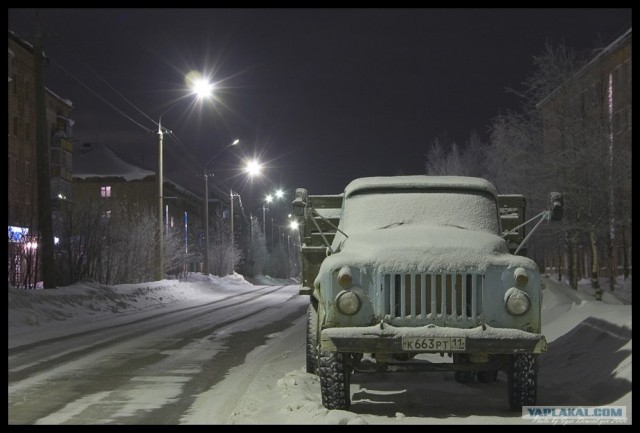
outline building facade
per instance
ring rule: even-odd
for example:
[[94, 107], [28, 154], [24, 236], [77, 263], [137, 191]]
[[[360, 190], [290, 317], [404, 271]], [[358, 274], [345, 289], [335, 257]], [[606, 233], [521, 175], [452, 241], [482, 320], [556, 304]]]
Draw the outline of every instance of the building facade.
[[[98, 202], [106, 219], [123, 207], [141, 214], [145, 212], [155, 218], [157, 207], [157, 196], [155, 172], [147, 170], [125, 160], [107, 145], [83, 143], [74, 152], [73, 195], [75, 204], [85, 206]], [[170, 274], [183, 271], [202, 272], [203, 231], [202, 220], [203, 198], [169, 180], [165, 180], [163, 187], [164, 225], [166, 235], [172, 233], [180, 247], [179, 255], [180, 261], [180, 269], [166, 269]], [[152, 230], [148, 235], [153, 238], [155, 232]]]
[[[601, 125], [605, 135], [612, 135], [608, 137], [611, 146], [630, 150], [632, 130], [632, 29], [628, 29], [623, 34], [601, 50], [567, 82], [553, 92], [538, 104], [543, 116], [544, 124], [544, 144], [552, 147], [558, 145], [562, 139], [563, 126], [561, 122], [571, 117], [579, 116], [592, 124]], [[567, 116], [560, 116], [556, 113], [565, 111]]]
[[[12, 282], [20, 286], [33, 286], [38, 279], [37, 247], [38, 219], [38, 184], [36, 129], [36, 102], [34, 46], [10, 31], [8, 35], [8, 184], [7, 190], [9, 275]], [[61, 235], [62, 226], [68, 212], [67, 202], [72, 200], [71, 184], [72, 158], [71, 140], [73, 121], [70, 117], [74, 107], [71, 101], [61, 98], [49, 89], [45, 89], [46, 123], [50, 166], [53, 234], [58, 240]]]
[[[543, 140], [545, 151], [564, 157], [566, 149], [574, 160], [583, 157], [594, 162], [593, 166], [602, 171], [601, 192], [607, 197], [608, 221], [600, 224], [607, 227], [607, 246], [602, 248], [611, 276], [624, 266], [626, 276], [631, 260], [631, 243], [632, 235], [631, 212], [632, 187], [631, 176], [632, 134], [632, 29], [629, 28], [609, 44], [601, 49], [575, 74], [538, 104], [543, 120]], [[595, 243], [589, 238], [574, 240], [569, 236], [570, 248], [578, 251], [570, 254], [582, 254], [578, 259], [578, 267], [582, 269], [585, 276], [589, 274], [588, 256], [585, 252]], [[594, 211], [606, 208], [601, 201]], [[574, 223], [585, 216], [574, 216]]]

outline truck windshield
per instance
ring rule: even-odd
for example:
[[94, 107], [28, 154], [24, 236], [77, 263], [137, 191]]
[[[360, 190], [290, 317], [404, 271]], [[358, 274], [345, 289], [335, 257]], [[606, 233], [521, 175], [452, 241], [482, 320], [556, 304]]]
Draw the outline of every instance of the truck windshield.
[[410, 224], [420, 224], [432, 226], [449, 226], [469, 230], [499, 233], [499, 224], [496, 200], [491, 194], [478, 191], [440, 190], [384, 190], [383, 189], [357, 191], [345, 200], [342, 223], [342, 229], [349, 235], [358, 232], [390, 228], [396, 226]]

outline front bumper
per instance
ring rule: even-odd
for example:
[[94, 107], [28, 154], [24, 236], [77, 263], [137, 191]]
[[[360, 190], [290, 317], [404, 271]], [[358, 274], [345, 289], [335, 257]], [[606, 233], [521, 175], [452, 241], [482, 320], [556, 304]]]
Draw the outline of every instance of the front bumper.
[[[464, 338], [466, 342], [464, 351], [455, 351], [461, 353], [509, 354], [520, 353], [541, 353], [547, 350], [547, 342], [543, 335], [512, 329], [493, 328], [485, 325], [470, 329], [463, 329], [430, 325], [418, 327], [396, 327], [383, 323], [379, 325], [364, 327], [353, 327], [331, 328], [322, 330], [320, 335], [321, 349], [328, 351], [363, 353], [403, 353], [402, 342], [402, 338]], [[443, 350], [419, 350], [412, 353], [439, 353]]]

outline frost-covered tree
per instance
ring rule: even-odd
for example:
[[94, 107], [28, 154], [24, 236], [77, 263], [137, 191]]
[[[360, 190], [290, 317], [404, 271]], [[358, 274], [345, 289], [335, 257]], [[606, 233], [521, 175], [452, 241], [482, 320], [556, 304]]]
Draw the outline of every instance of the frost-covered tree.
[[434, 139], [427, 151], [425, 155], [425, 173], [428, 175], [445, 175], [468, 176], [483, 177], [486, 172], [486, 146], [480, 139], [476, 132], [472, 132], [462, 148], [446, 134], [442, 134]]
[[444, 147], [449, 145], [446, 139], [441, 136], [434, 138], [425, 155], [426, 162], [425, 163], [425, 173], [428, 175], [447, 175], [447, 149]]
[[[549, 226], [542, 232], [546, 237], [537, 235], [535, 243], [553, 251], [562, 240], [569, 259], [568, 264], [571, 287], [576, 288], [582, 261], [579, 255], [580, 251], [590, 250], [592, 283], [597, 295], [601, 293], [598, 281], [600, 269], [602, 247], [608, 242], [611, 248], [612, 216], [616, 208], [613, 202], [630, 203], [630, 197], [617, 196], [616, 185], [624, 185], [630, 174], [630, 166], [619, 160], [620, 166], [614, 165], [615, 154], [611, 138], [611, 125], [607, 115], [607, 92], [611, 88], [605, 72], [591, 67], [587, 73], [583, 68], [584, 63], [573, 51], [562, 45], [555, 47], [547, 44], [543, 53], [534, 58], [535, 71], [524, 83], [522, 112], [499, 116], [493, 124], [488, 162], [491, 178], [502, 193], [507, 187], [527, 197], [529, 208], [535, 211], [547, 205], [547, 196], [550, 191], [561, 191], [565, 197], [565, 216], [559, 232]], [[625, 204], [619, 210], [624, 214]]]
[[211, 223], [210, 235], [213, 237], [210, 239], [209, 264], [209, 268], [212, 274], [220, 276], [228, 275], [233, 273], [233, 269], [240, 263], [241, 255], [241, 250], [238, 248], [231, 249], [230, 225], [222, 216], [218, 211]]
[[279, 241], [275, 245], [269, 255], [267, 262], [265, 266], [265, 274], [278, 278], [285, 278], [289, 277], [289, 269], [287, 253]]
[[487, 172], [487, 144], [483, 142], [478, 134], [473, 130], [465, 144], [460, 157], [460, 162], [466, 176], [481, 177], [485, 177]]
[[[154, 280], [156, 243], [154, 235], [157, 225], [156, 218], [152, 211], [137, 204], [124, 201], [110, 202], [96, 199], [83, 202], [81, 206], [76, 206], [67, 220], [62, 254], [69, 284], [84, 278], [89, 278], [104, 284], [135, 283]], [[164, 235], [164, 256], [165, 272], [179, 267], [184, 257], [184, 244], [178, 231], [171, 230]]]
[[425, 164], [426, 174], [431, 175], [463, 175], [464, 170], [462, 164], [460, 152], [456, 143], [446, 134], [441, 134], [441, 136], [435, 138], [428, 149], [425, 156], [426, 162]]
[[250, 221], [249, 233], [247, 235], [247, 241], [245, 271], [248, 276], [253, 276], [263, 274], [268, 257], [265, 234], [259, 224], [258, 219], [251, 216]]

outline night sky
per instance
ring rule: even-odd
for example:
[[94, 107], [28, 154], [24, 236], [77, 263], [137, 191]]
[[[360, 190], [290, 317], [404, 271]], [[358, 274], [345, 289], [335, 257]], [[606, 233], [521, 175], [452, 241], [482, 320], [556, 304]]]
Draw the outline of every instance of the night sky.
[[[45, 52], [51, 61], [46, 71], [46, 85], [57, 94], [73, 102], [76, 141], [108, 144], [154, 170], [157, 137], [118, 112], [116, 108], [149, 130], [158, 130], [154, 122], [163, 111], [171, 107], [162, 124], [174, 132], [179, 141], [165, 137], [165, 175], [180, 178], [202, 192], [201, 167], [236, 137], [241, 140], [240, 147], [230, 147], [212, 161], [208, 170], [215, 173], [210, 188], [233, 188], [240, 192], [247, 212], [260, 213], [262, 196], [278, 186], [290, 191], [301, 186], [316, 194], [339, 194], [350, 180], [364, 176], [408, 174], [424, 174], [425, 152], [435, 136], [445, 133], [461, 145], [473, 130], [486, 140], [491, 119], [505, 110], [517, 110], [522, 102], [506, 88], [522, 90], [522, 83], [533, 70], [533, 56], [541, 54], [546, 42], [561, 43], [585, 54], [608, 43], [631, 26], [631, 9], [42, 9], [37, 12], [43, 28]], [[218, 84], [215, 102], [195, 103], [185, 87], [184, 75], [193, 70], [203, 72]], [[30, 42], [36, 30], [34, 9], [9, 9], [8, 28]], [[257, 156], [266, 165], [262, 177], [248, 181], [240, 169], [243, 158]]]

